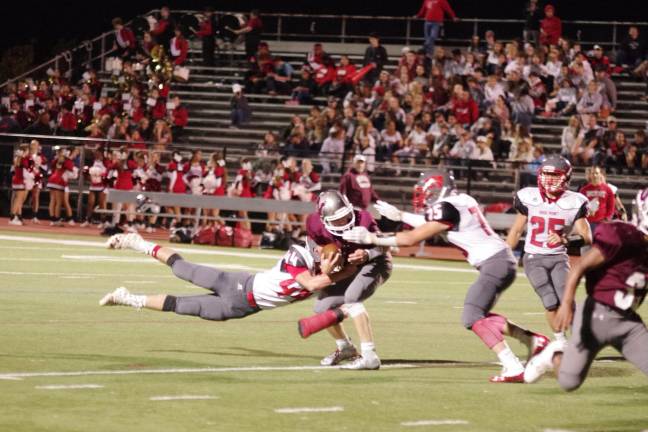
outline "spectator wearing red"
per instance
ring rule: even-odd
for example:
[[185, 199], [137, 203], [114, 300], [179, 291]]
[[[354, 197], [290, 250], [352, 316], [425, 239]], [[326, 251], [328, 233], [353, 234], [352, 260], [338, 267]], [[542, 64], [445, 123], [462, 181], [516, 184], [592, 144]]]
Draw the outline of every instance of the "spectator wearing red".
[[116, 50], [118, 56], [124, 59], [130, 58], [135, 52], [137, 45], [135, 36], [133, 32], [130, 28], [124, 26], [122, 19], [117, 17], [112, 20], [112, 24], [115, 32], [115, 40], [114, 47]]
[[326, 56], [323, 60], [323, 64], [315, 73], [315, 81], [319, 89], [320, 94], [325, 95], [328, 91], [329, 87], [336, 77], [336, 68], [333, 60], [330, 56]]
[[362, 209], [366, 209], [373, 202], [377, 201], [379, 198], [373, 187], [370, 179], [366, 172], [366, 159], [364, 155], [358, 154], [353, 158], [353, 166], [341, 177], [339, 191], [348, 198], [350, 203], [355, 207]]
[[593, 48], [592, 55], [588, 59], [591, 66], [592, 70], [605, 70], [605, 72], [610, 73], [611, 71], [610, 60], [605, 54], [601, 46], [597, 44]]
[[320, 68], [324, 66], [324, 61], [326, 57], [330, 57], [323, 49], [322, 43], [315, 43], [312, 50], [307, 55], [305, 65], [309, 66], [313, 72], [317, 72]]
[[169, 42], [173, 36], [173, 30], [175, 27], [175, 23], [170, 14], [170, 11], [168, 7], [165, 6], [160, 9], [160, 16], [157, 22], [154, 27], [150, 32], [161, 45], [165, 47], [165, 48], [169, 46]]
[[424, 48], [429, 58], [433, 58], [435, 43], [439, 35], [442, 24], [446, 13], [448, 15], [455, 21], [459, 20], [456, 15], [446, 0], [424, 0], [416, 17], [424, 19], [424, 36], [425, 40], [424, 44]]
[[175, 36], [170, 40], [170, 45], [169, 52], [172, 58], [174, 65], [179, 66], [183, 65], [186, 61], [189, 49], [188, 41], [184, 37], [180, 27], [176, 27], [174, 32]]
[[261, 35], [263, 28], [263, 24], [259, 16], [259, 11], [255, 9], [250, 12], [249, 18], [246, 22], [243, 27], [237, 30], [226, 26], [226, 30], [230, 31], [236, 34], [245, 34], [245, 49], [247, 58], [255, 56], [259, 45], [261, 41]]
[[606, 183], [600, 167], [590, 167], [587, 172], [588, 183], [581, 188], [579, 192], [587, 197], [589, 201], [589, 211], [587, 219], [591, 226], [593, 231], [599, 223], [606, 222], [611, 220], [615, 210], [615, 197], [613, 192]]
[[555, 6], [549, 4], [544, 7], [545, 18], [541, 20], [540, 27], [540, 43], [544, 45], [557, 45], [559, 40], [562, 36], [562, 24], [561, 19], [555, 16]]
[[57, 133], [61, 135], [74, 135], [77, 129], [78, 124], [78, 120], [76, 115], [70, 109], [69, 105], [63, 105], [58, 117], [57, 122]]
[[203, 64], [209, 67], [214, 66], [215, 33], [216, 27], [215, 18], [213, 12], [213, 8], [209, 7], [206, 7], [203, 15], [203, 19], [200, 23], [199, 31], [195, 32], [196, 36], [200, 37], [202, 42], [202, 48]]
[[189, 118], [189, 113], [187, 108], [181, 102], [179, 96], [174, 96], [170, 103], [170, 107], [172, 107], [170, 111], [170, 120], [172, 135], [177, 141], [181, 136], [184, 129], [188, 124]]
[[450, 102], [451, 113], [456, 117], [457, 122], [465, 126], [471, 125], [479, 118], [479, 109], [476, 103], [471, 97], [469, 92], [462, 89]]

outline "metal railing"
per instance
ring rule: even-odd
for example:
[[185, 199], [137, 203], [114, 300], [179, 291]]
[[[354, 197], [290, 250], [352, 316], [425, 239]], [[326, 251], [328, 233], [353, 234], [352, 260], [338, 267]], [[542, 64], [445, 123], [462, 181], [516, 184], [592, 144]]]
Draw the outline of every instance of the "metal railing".
[[[410, 45], [423, 42], [422, 21], [410, 16], [385, 16], [306, 14], [262, 13], [264, 24], [263, 38], [278, 40], [335, 42], [344, 43], [356, 42], [365, 43], [368, 33], [378, 30], [383, 41], [388, 44]], [[599, 44], [615, 50], [626, 33], [624, 27], [632, 25], [640, 27], [644, 33], [648, 31], [648, 21], [605, 21], [563, 20], [563, 35], [586, 45]], [[524, 19], [500, 19], [462, 18], [457, 22], [447, 22], [441, 41], [447, 44], [465, 44], [472, 35], [482, 35], [487, 29], [494, 29], [498, 39], [507, 40], [521, 37]], [[113, 51], [106, 43], [113, 38], [114, 32], [111, 30], [83, 43], [74, 49], [64, 52], [18, 76], [0, 84], [0, 90], [10, 83], [30, 76], [41, 75], [49, 68], [66, 71], [72, 68], [73, 56], [85, 50], [88, 58], [83, 62], [103, 69], [105, 57]], [[174, 15], [199, 14], [194, 10], [174, 10]], [[242, 12], [224, 11], [220, 15], [234, 15]], [[150, 10], [142, 15], [156, 14], [157, 10]]]

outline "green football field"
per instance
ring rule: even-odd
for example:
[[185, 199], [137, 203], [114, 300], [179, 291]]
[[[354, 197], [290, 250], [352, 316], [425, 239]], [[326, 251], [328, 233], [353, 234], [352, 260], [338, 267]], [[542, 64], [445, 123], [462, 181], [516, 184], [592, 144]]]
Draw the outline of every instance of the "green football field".
[[[164, 313], [120, 307], [104, 308], [97, 306], [102, 295], [122, 285], [137, 293], [199, 294], [203, 290], [173, 277], [169, 269], [148, 257], [131, 252], [102, 250], [99, 238], [73, 238], [0, 232], [0, 431], [392, 431], [648, 431], [648, 379], [611, 350], [602, 353], [581, 390], [568, 394], [561, 391], [551, 375], [536, 385], [490, 384], [487, 378], [500, 370], [495, 357], [460, 321], [463, 296], [476, 275], [466, 264], [428, 260], [396, 259], [393, 276], [366, 304], [373, 322], [377, 349], [383, 361], [382, 370], [353, 372], [319, 367], [319, 360], [335, 347], [326, 333], [302, 341], [297, 332], [297, 319], [310, 313], [312, 300], [222, 324]], [[185, 246], [181, 254], [189, 260], [231, 269], [256, 271], [272, 267], [279, 252]], [[500, 300], [495, 310], [528, 327], [548, 332], [540, 302], [522, 275]], [[511, 347], [522, 357], [527, 349], [512, 340]], [[346, 328], [355, 336], [351, 322]]]

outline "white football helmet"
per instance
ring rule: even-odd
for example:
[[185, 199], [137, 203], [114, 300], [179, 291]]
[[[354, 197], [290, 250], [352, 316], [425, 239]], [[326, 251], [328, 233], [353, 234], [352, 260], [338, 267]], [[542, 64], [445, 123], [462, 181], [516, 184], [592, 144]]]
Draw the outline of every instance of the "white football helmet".
[[633, 202], [633, 213], [632, 222], [639, 230], [648, 235], [648, 188], [638, 191], [636, 196]]
[[[353, 207], [346, 196], [335, 190], [329, 190], [321, 193], [318, 198], [317, 207], [320, 218], [324, 226], [328, 232], [336, 236], [342, 236], [343, 233], [355, 226], [355, 215]], [[337, 222], [346, 218], [346, 223], [341, 223]]]

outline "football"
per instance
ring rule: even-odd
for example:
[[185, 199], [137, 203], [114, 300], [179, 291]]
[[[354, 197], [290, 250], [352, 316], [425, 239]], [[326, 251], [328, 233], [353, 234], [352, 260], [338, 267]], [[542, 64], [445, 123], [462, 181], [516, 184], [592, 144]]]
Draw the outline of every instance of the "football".
[[324, 257], [328, 257], [341, 252], [340, 250], [335, 243], [330, 243], [322, 247], [321, 252], [321, 256]]

